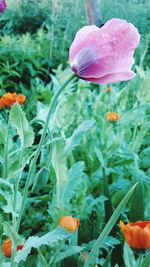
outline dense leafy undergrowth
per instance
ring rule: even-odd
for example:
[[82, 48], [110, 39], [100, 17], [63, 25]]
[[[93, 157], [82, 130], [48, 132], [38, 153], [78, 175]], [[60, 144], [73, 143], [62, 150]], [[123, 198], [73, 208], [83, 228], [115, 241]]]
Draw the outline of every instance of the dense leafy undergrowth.
[[[140, 219], [149, 219], [149, 159], [150, 155], [149, 142], [150, 97], [149, 90], [149, 74], [137, 66], [137, 76], [130, 82], [111, 87], [111, 91], [100, 85], [95, 85], [76, 79], [61, 95], [49, 126], [53, 135], [52, 141], [48, 134], [38, 160], [37, 171], [30, 182], [30, 186], [26, 209], [21, 225], [20, 234], [26, 239], [32, 236], [42, 235], [56, 228], [62, 215], [73, 215], [81, 220], [78, 236], [79, 246], [73, 253], [81, 251], [87, 253], [92, 247], [95, 240], [121, 200], [127, 193], [133, 184], [138, 183], [135, 193], [131, 199], [122, 217], [126, 222], [127, 218], [132, 221]], [[30, 160], [39, 141], [43, 124], [45, 120], [49, 103], [51, 98], [50, 89], [54, 93], [70, 74], [70, 69], [63, 70], [61, 66], [51, 75], [52, 81], [46, 88], [40, 83], [35, 89], [34, 94], [30, 93], [30, 97], [22, 108], [16, 104], [11, 107], [10, 114], [8, 110], [1, 111], [0, 131], [0, 176], [4, 178], [0, 180], [1, 188], [1, 225], [5, 221], [10, 224], [11, 217], [16, 211], [16, 216], [19, 211], [22, 194], [29, 167]], [[68, 246], [61, 240], [58, 246], [52, 247], [53, 241], [46, 241], [51, 247], [43, 246], [38, 249], [38, 259], [37, 252], [33, 250], [26, 263], [18, 266], [32, 266], [43, 260], [49, 262], [63, 252]], [[110, 236], [105, 241], [96, 261], [101, 263], [110, 249], [116, 247], [119, 252], [122, 246], [122, 238], [117, 224]], [[20, 176], [20, 190], [17, 193], [17, 201], [15, 212], [12, 202], [16, 180]], [[112, 122], [107, 119], [107, 112], [117, 112], [120, 116], [120, 120]], [[10, 226], [5, 223], [1, 228], [1, 234], [6, 233], [12, 234]], [[75, 265], [80, 262], [82, 256], [78, 256], [71, 260]], [[109, 185], [109, 195], [104, 184], [106, 178]], [[119, 256], [117, 260], [122, 267], [122, 260]], [[57, 241], [66, 238], [60, 234]], [[21, 257], [22, 260], [26, 258], [26, 254]], [[65, 266], [71, 264], [64, 261]], [[31, 246], [36, 247], [32, 241]], [[40, 266], [52, 266], [50, 265], [36, 265]], [[52, 155], [52, 161], [49, 160]]]

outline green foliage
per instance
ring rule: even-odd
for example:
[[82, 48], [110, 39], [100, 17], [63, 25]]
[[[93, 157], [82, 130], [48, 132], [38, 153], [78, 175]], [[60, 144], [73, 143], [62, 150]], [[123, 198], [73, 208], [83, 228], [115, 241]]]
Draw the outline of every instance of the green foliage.
[[86, 132], [86, 131], [94, 126], [94, 121], [85, 121], [76, 128], [71, 137], [69, 137], [66, 141], [65, 153], [67, 154], [71, 153], [74, 149], [75, 148], [79, 145], [83, 136]]
[[141, 265], [141, 267], [147, 267], [149, 265], [150, 255], [150, 254], [147, 254]]
[[19, 236], [14, 230], [13, 228], [9, 223], [5, 222], [3, 223], [4, 233], [4, 234], [9, 237], [10, 237], [15, 247], [18, 245], [20, 245], [24, 243], [24, 239]]
[[22, 110], [19, 104], [15, 103], [11, 109], [10, 116], [10, 121], [12, 125], [16, 128], [18, 134], [21, 141], [21, 146], [25, 147], [24, 148], [32, 146], [34, 139], [34, 134], [32, 129], [30, 128], [24, 112]]
[[[1, 36], [0, 48], [1, 50], [1, 58], [2, 58], [0, 66], [0, 70], [1, 78], [0, 80], [1, 88], [13, 91], [16, 90], [18, 91], [21, 86], [23, 90], [28, 96], [29, 94], [28, 89], [30, 88], [30, 84], [32, 84], [33, 82], [29, 80], [39, 76], [39, 78], [46, 79], [48, 78], [48, 71], [47, 71], [49, 67], [52, 63], [49, 58], [49, 35], [46, 30], [39, 29], [35, 35], [33, 36], [29, 33], [24, 34], [19, 36], [20, 35], [7, 35]], [[35, 84], [36, 79], [34, 83]]]
[[124, 258], [125, 266], [129, 267], [127, 266], [133, 267], [137, 266], [136, 263], [137, 265], [134, 254], [133, 252], [127, 244], [126, 242], [124, 245]]
[[[84, 1], [59, 1], [45, 0], [17, 1], [7, 0], [8, 7], [0, 16], [0, 30], [1, 34], [0, 51], [1, 55], [0, 70], [0, 95], [7, 92], [23, 93], [26, 97], [26, 101], [22, 108], [16, 103], [9, 109], [0, 109], [0, 226], [0, 233], [11, 238], [15, 246], [26, 239], [24, 248], [15, 255], [18, 267], [81, 266], [88, 266], [90, 261], [92, 266], [124, 266], [123, 257], [126, 266], [138, 266], [139, 260], [125, 243], [124, 250], [124, 256], [122, 256], [123, 244], [120, 240], [119, 228], [116, 224], [117, 219], [120, 215], [123, 221], [150, 220], [150, 193], [149, 189], [150, 179], [150, 153], [149, 144], [150, 125], [149, 50], [150, 42], [148, 30], [149, 26], [149, 1], [112, 1], [101, 1], [100, 8], [101, 16], [104, 22], [113, 17], [123, 18], [134, 23], [142, 34], [140, 46], [136, 52], [134, 70], [138, 73], [132, 81], [110, 85], [112, 90], [108, 93], [103, 85], [92, 84], [82, 80], [74, 79], [60, 96], [47, 129], [47, 134], [33, 170], [25, 203], [25, 208], [18, 235], [17, 222], [20, 212], [24, 189], [33, 158], [43, 132], [43, 128], [52, 98], [60, 86], [72, 74], [67, 64], [69, 47], [77, 30], [85, 24]], [[66, 215], [72, 216], [80, 219], [79, 229], [75, 234], [69, 233], [58, 227], [60, 218]], [[111, 111], [119, 112], [120, 120], [116, 122], [107, 121], [107, 113]], [[10, 267], [10, 260], [0, 253], [0, 267]], [[126, 206], [130, 189], [137, 181], [138, 183], [130, 200]], [[142, 267], [146, 267], [149, 262], [149, 253], [143, 259]], [[113, 256], [116, 252], [120, 255], [115, 264]], [[114, 231], [110, 231], [114, 225]]]
[[122, 200], [116, 209], [108, 222], [104, 228], [102, 232], [99, 236], [92, 249], [89, 255], [89, 257], [84, 266], [84, 267], [88, 267], [90, 264], [95, 262], [95, 258], [99, 250], [99, 249], [108, 235], [112, 229], [114, 225], [118, 219], [118, 218], [123, 211], [127, 203], [131, 197], [137, 184], [133, 186], [127, 194]]
[[71, 235], [63, 229], [59, 228], [57, 229], [56, 229], [51, 232], [46, 234], [41, 237], [36, 236], [30, 237], [28, 239], [25, 243], [23, 249], [17, 253], [15, 260], [18, 264], [21, 260], [25, 261], [28, 254], [30, 253], [32, 247], [33, 248], [38, 248], [42, 245], [48, 245], [52, 246], [55, 242], [61, 241], [69, 237]]
[[[140, 188], [136, 190], [123, 214], [124, 218], [137, 215], [135, 208], [135, 199], [141, 200], [141, 193], [145, 196], [143, 200], [144, 207], [148, 207], [149, 195], [148, 186], [149, 182], [149, 166], [147, 161], [149, 138], [149, 127], [145, 127], [149, 121], [149, 114], [148, 95], [140, 101], [139, 95], [142, 90], [141, 84], [148, 74], [145, 72], [143, 77], [143, 72], [139, 67], [137, 77], [132, 81], [119, 90], [117, 86], [112, 86], [112, 91], [107, 93], [101, 84], [97, 89], [83, 81], [75, 82], [59, 97], [56, 110], [48, 127], [47, 136], [37, 163], [37, 171], [31, 181], [26, 213], [22, 222], [21, 231], [26, 238], [39, 232], [41, 236], [49, 231], [53, 231], [57, 226], [62, 215], [73, 215], [81, 220], [81, 231], [79, 231], [79, 239], [81, 244], [86, 242], [85, 248], [90, 251], [93, 245], [88, 248], [88, 244], [97, 238], [104, 227], [106, 215], [105, 204], [108, 200], [108, 195], [104, 196], [103, 185], [103, 168], [105, 168], [105, 177], [108, 183], [109, 196], [112, 204], [112, 208], [115, 209], [134, 183], [140, 179], [142, 184], [142, 193]], [[20, 184], [23, 188], [26, 179], [31, 158], [42, 132], [41, 126], [44, 122], [47, 114], [47, 100], [41, 103], [46, 90], [42, 90], [35, 93], [40, 95], [37, 103], [37, 114], [35, 118], [32, 113], [32, 107], [29, 102], [28, 111], [32, 119], [31, 124], [27, 122], [26, 115], [18, 105], [14, 105], [10, 111], [10, 116], [13, 128], [9, 127], [9, 140], [8, 155], [10, 168], [8, 173], [9, 183], [13, 189], [15, 175], [21, 175]], [[16, 134], [15, 128], [19, 129], [19, 138], [23, 138], [26, 133], [26, 129], [32, 132], [30, 124], [34, 129], [35, 145], [23, 152], [22, 166], [23, 170], [18, 171], [18, 164], [20, 156], [20, 143]], [[14, 193], [4, 182], [1, 191], [1, 205], [3, 211], [10, 213], [15, 217], [18, 213], [20, 200], [19, 199], [14, 213], [13, 207], [10, 200]], [[65, 255], [63, 245], [56, 249], [54, 245], [50, 255], [41, 246], [38, 259], [38, 264], [47, 264], [50, 259], [55, 259], [55, 255]], [[96, 261], [104, 264], [105, 260], [104, 251], [108, 251], [112, 248], [118, 246], [118, 232], [110, 241], [106, 239], [101, 245], [100, 254], [95, 257]], [[48, 90], [52, 87], [55, 92], [58, 86], [70, 75], [70, 71], [59, 66]], [[119, 111], [121, 117], [120, 121], [113, 123], [107, 121], [106, 117], [107, 111]], [[148, 208], [141, 209], [137, 219], [141, 219], [141, 211], [144, 217], [149, 215]], [[1, 149], [4, 149], [6, 141], [6, 136], [1, 133]], [[7, 122], [1, 124], [4, 129], [4, 132], [8, 132]], [[17, 192], [18, 200], [22, 195], [22, 188]], [[32, 255], [27, 257], [26, 262], [31, 258], [35, 265], [35, 259]], [[17, 118], [19, 113], [22, 119], [23, 126]], [[6, 161], [1, 152], [2, 163]], [[53, 132], [53, 137], [49, 134], [49, 130]], [[3, 168], [1, 164], [1, 172], [3, 175]], [[72, 112], [78, 109], [78, 113]], [[50, 161], [50, 155], [52, 155], [52, 161]], [[34, 229], [30, 228], [34, 223]], [[136, 158], [138, 162], [138, 167], [135, 160]], [[60, 261], [64, 262], [67, 260], [63, 259]], [[78, 259], [78, 253], [75, 258]], [[143, 205], [141, 201], [139, 205]]]
[[110, 265], [111, 257], [112, 253], [112, 249], [108, 254], [104, 263], [102, 266], [103, 267], [109, 267]]

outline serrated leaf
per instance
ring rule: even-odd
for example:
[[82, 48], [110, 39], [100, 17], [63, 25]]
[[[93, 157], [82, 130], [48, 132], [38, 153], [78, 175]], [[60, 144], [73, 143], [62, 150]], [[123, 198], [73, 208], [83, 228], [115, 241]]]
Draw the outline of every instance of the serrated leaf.
[[25, 147], [29, 147], [32, 146], [34, 139], [34, 135], [33, 131], [30, 127], [25, 115], [24, 111], [22, 110], [20, 105], [17, 103], [13, 105], [10, 112], [10, 121], [12, 125], [16, 128], [18, 134], [21, 141], [21, 145]]
[[61, 198], [62, 203], [68, 203], [75, 193], [75, 189], [81, 185], [83, 184], [84, 180], [84, 172], [85, 166], [84, 162], [78, 162], [74, 164], [73, 165], [68, 171], [67, 176], [67, 181], [62, 193]]
[[4, 192], [3, 197], [4, 195], [4, 197], [7, 202], [7, 204], [3, 206], [2, 207], [2, 208], [5, 213], [10, 213], [14, 216], [12, 217], [17, 217], [17, 213], [14, 212], [13, 203], [13, 195], [8, 193], [9, 192]]
[[5, 199], [7, 202], [7, 204], [1, 208], [6, 212], [4, 213], [11, 213], [14, 217], [18, 217], [18, 213], [20, 210], [21, 203], [22, 199], [22, 196], [20, 192], [18, 190], [17, 193], [16, 210], [16, 212], [14, 211], [13, 202], [13, 194], [9, 194], [11, 193], [5, 191], [3, 195]]
[[24, 261], [25, 261], [32, 248], [38, 248], [42, 245], [48, 245], [52, 246], [55, 243], [62, 240], [69, 238], [71, 235], [70, 233], [59, 227], [57, 228], [51, 232], [46, 234], [41, 237], [35, 236], [35, 237], [33, 236], [29, 237], [27, 241], [26, 241], [22, 250], [18, 251], [16, 256], [15, 258], [15, 262], [19, 263], [21, 260]]
[[112, 236], [108, 236], [102, 245], [102, 249], [103, 247], [107, 252], [110, 248], [114, 248], [116, 244], [117, 245], [120, 244], [120, 241], [116, 238]]
[[11, 190], [13, 192], [14, 187], [13, 184], [12, 184], [8, 181], [1, 178], [0, 179], [0, 185], [5, 186]]
[[107, 199], [104, 195], [100, 195], [99, 197], [94, 199], [92, 195], [89, 195], [87, 198], [87, 205], [86, 210], [87, 214], [91, 214], [93, 212], [91, 211], [96, 211], [95, 208], [95, 206], [97, 210], [97, 206], [98, 206], [102, 204], [102, 206]]
[[61, 202], [61, 197], [63, 193], [65, 187], [67, 183], [67, 172], [66, 157], [64, 151], [64, 143], [62, 142], [58, 142], [54, 144], [52, 154], [52, 164], [55, 171], [57, 183], [56, 181], [56, 198], [57, 206], [60, 207], [61, 207], [62, 203]]
[[88, 120], [84, 122], [79, 125], [78, 126], [74, 131], [71, 137], [70, 137], [66, 140], [66, 144], [65, 149], [66, 154], [68, 154], [73, 151], [75, 147], [77, 147], [80, 143], [81, 140], [83, 136], [88, 130], [94, 126], [94, 121], [92, 120]]

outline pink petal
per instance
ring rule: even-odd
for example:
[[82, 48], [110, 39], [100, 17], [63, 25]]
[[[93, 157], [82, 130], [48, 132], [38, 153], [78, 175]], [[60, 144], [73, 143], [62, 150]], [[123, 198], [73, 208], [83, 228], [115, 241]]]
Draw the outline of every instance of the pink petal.
[[135, 49], [139, 43], [140, 37], [136, 28], [130, 23], [124, 20], [116, 19], [112, 19], [105, 24], [101, 29], [95, 26], [87, 26], [78, 31], [76, 35], [75, 39], [70, 48], [69, 55], [70, 64], [72, 69], [77, 75], [79, 77], [84, 79], [95, 78], [100, 78], [110, 74], [116, 74], [117, 72], [121, 73], [125, 72], [125, 73], [129, 72], [134, 62], [133, 54]]
[[76, 34], [75, 39], [70, 48], [69, 54], [69, 58], [70, 62], [74, 59], [75, 55], [80, 51], [80, 49], [84, 47], [85, 40], [88, 39], [88, 35], [93, 32], [99, 30], [99, 28], [97, 26], [93, 25], [89, 26], [85, 26], [80, 29]]
[[6, 2], [4, 0], [0, 0], [0, 13], [4, 11], [6, 7]]
[[90, 78], [84, 79], [91, 82], [92, 82], [104, 84], [116, 82], [124, 81], [133, 79], [135, 77], [135, 73], [131, 71], [127, 71], [127, 72], [116, 73], [108, 74], [100, 78]]

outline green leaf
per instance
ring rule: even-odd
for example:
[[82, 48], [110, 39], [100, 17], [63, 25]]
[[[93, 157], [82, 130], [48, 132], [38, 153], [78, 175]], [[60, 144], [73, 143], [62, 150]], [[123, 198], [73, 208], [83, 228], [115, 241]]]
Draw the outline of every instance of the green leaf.
[[111, 249], [108, 254], [102, 267], [109, 267], [110, 266], [110, 262], [112, 253], [112, 249]]
[[59, 227], [54, 230], [53, 231], [46, 234], [41, 237], [35, 236], [35, 237], [33, 236], [29, 237], [25, 243], [23, 249], [17, 252], [17, 254], [15, 258], [15, 262], [19, 263], [21, 260], [26, 261], [26, 259], [32, 248], [37, 248], [37, 249], [42, 245], [47, 245], [51, 246], [55, 243], [62, 240], [69, 238], [71, 234], [63, 229]]
[[132, 251], [126, 242], [125, 241], [124, 248], [124, 256], [123, 256], [125, 264], [126, 267], [136, 267], [137, 265], [134, 255], [133, 251]]
[[43, 167], [44, 168], [40, 169], [36, 176], [34, 180], [34, 183], [32, 188], [32, 192], [37, 194], [42, 188], [43, 190], [43, 187], [47, 184], [49, 176], [49, 170], [47, 168]]
[[99, 249], [102, 245], [106, 238], [109, 234], [113, 227], [117, 221], [120, 215], [123, 211], [127, 203], [131, 197], [134, 191], [137, 184], [135, 184], [126, 195], [120, 203], [116, 209], [106, 225], [102, 231], [100, 235], [96, 241], [89, 255], [89, 257], [86, 262], [85, 261], [84, 267], [88, 267], [91, 263], [94, 263], [98, 253]]
[[12, 193], [13, 191], [14, 193], [14, 188], [13, 184], [12, 184], [8, 181], [1, 178], [0, 179], [0, 185], [5, 187], [6, 185], [7, 189], [10, 189]]
[[[15, 211], [14, 213], [13, 203], [14, 187], [14, 185], [9, 182], [10, 181], [4, 180], [1, 178], [0, 179], [0, 184], [2, 189], [0, 189], [0, 195], [2, 195], [6, 201], [6, 205], [4, 205], [1, 207], [5, 213], [11, 213], [12, 215], [17, 217], [17, 213]], [[19, 209], [18, 204], [19, 206], [21, 198], [21, 194], [19, 191], [17, 197], [18, 197], [17, 206], [17, 210]]]
[[18, 234], [8, 222], [4, 222], [3, 224], [4, 234], [9, 237], [10, 237], [10, 238], [12, 241], [15, 247], [24, 243], [24, 238], [21, 238]]
[[146, 256], [142, 263], [140, 267], [148, 267], [150, 263], [150, 253], [147, 255]]
[[102, 151], [96, 147], [94, 147], [94, 152], [95, 152], [97, 157], [103, 168], [105, 168], [106, 164], [106, 163], [103, 156]]
[[66, 145], [65, 150], [66, 154], [68, 154], [73, 151], [75, 147], [77, 147], [80, 143], [81, 140], [83, 136], [88, 130], [94, 126], [94, 121], [92, 120], [88, 120], [79, 125], [78, 126], [74, 131], [71, 137], [69, 137], [66, 141]]
[[138, 184], [136, 188], [132, 197], [131, 198], [131, 207], [129, 212], [129, 216], [130, 220], [134, 222], [140, 220], [144, 220], [144, 212], [145, 208], [144, 201], [143, 184], [141, 179], [139, 176], [139, 178], [135, 180], [139, 183]]
[[85, 179], [84, 178], [84, 172], [85, 166], [84, 162], [78, 162], [74, 164], [73, 164], [71, 168], [68, 171], [67, 176], [68, 178], [65, 187], [64, 186], [61, 198], [62, 203], [69, 203], [74, 194], [75, 196], [76, 192], [75, 190], [82, 185]]
[[120, 241], [116, 238], [112, 236], [108, 236], [105, 240], [101, 247], [105, 249], [107, 251], [111, 250], [110, 249], [110, 248], [114, 248], [116, 245], [120, 244]]
[[17, 103], [13, 105], [10, 112], [10, 121], [12, 125], [16, 128], [18, 134], [21, 141], [21, 145], [25, 147], [29, 147], [32, 146], [34, 139], [34, 135], [33, 131], [30, 127], [25, 115], [25, 114], [21, 108], [21, 106]]
[[5, 144], [6, 142], [7, 135], [8, 129], [6, 124], [5, 126], [5, 124], [1, 119], [0, 117], [0, 143]]
[[10, 262], [3, 262], [1, 266], [2, 267], [11, 267]]
[[150, 91], [149, 89], [150, 77], [145, 75], [144, 79], [141, 79], [141, 82], [139, 88], [138, 88], [136, 96], [140, 103], [141, 102], [149, 102], [150, 100]]
[[13, 194], [9, 194], [11, 193], [5, 191], [3, 195], [1, 191], [1, 193], [4, 197], [7, 202], [8, 203], [1, 208], [6, 212], [4, 213], [10, 213], [15, 217], [17, 217], [20, 210], [21, 203], [22, 199], [22, 196], [20, 192], [18, 190], [17, 193], [16, 210], [16, 212], [14, 211], [13, 202]]
[[67, 248], [67, 250], [59, 254], [54, 261], [56, 263], [63, 260], [64, 259], [73, 255], [82, 251], [84, 248], [79, 246], [74, 246]]
[[134, 155], [135, 161], [135, 166], [131, 169], [134, 179], [133, 181], [138, 183], [133, 195], [132, 194], [131, 201], [131, 205], [129, 213], [129, 217], [131, 221], [145, 220], [144, 219], [145, 204], [144, 201], [144, 191], [142, 178], [141, 171], [139, 168], [138, 163], [138, 158], [136, 154]]
[[103, 170], [103, 191], [104, 197], [105, 195], [107, 199], [104, 204], [105, 210], [105, 219], [107, 222], [113, 213], [113, 207], [111, 198], [109, 189], [107, 177], [105, 171], [104, 167]]
[[37, 267], [48, 267], [48, 265], [45, 258], [42, 254], [40, 250], [38, 250], [38, 254], [39, 252], [38, 257]]
[[61, 207], [62, 205], [61, 200], [62, 194], [63, 196], [64, 189], [67, 183], [67, 169], [66, 160], [66, 156], [64, 152], [64, 143], [62, 142], [56, 142], [53, 147], [52, 156], [52, 164], [55, 171], [57, 183], [56, 184], [56, 197], [57, 207]]

